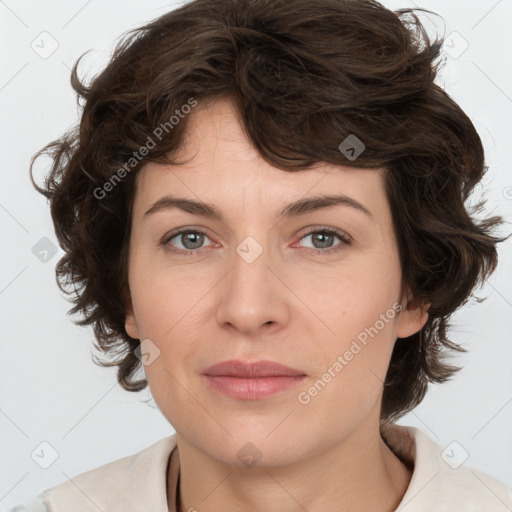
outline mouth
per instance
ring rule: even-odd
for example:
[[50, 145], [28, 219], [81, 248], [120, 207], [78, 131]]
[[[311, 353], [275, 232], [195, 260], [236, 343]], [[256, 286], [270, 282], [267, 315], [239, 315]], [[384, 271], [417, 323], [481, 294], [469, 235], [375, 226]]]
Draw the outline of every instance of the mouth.
[[248, 400], [258, 400], [267, 398], [276, 394], [292, 388], [307, 377], [304, 372], [272, 361], [245, 362], [240, 360], [230, 360], [219, 363], [208, 368], [202, 375], [211, 389], [215, 390], [233, 398]]

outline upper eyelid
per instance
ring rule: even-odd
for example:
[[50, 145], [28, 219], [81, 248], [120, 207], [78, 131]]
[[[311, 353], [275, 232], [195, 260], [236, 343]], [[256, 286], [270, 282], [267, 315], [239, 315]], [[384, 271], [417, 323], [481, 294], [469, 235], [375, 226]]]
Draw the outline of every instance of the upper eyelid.
[[[314, 226], [312, 227], [302, 228], [306, 230], [303, 234], [302, 232], [301, 238], [308, 235], [313, 233], [326, 231], [335, 234], [344, 235], [347, 237], [351, 238], [346, 231], [337, 228], [326, 226], [320, 226], [316, 227]], [[211, 238], [208, 234], [208, 230], [205, 228], [201, 228], [192, 226], [188, 227], [178, 228], [165, 235], [164, 238], [171, 238], [180, 234], [191, 232], [199, 232], [204, 234]]]

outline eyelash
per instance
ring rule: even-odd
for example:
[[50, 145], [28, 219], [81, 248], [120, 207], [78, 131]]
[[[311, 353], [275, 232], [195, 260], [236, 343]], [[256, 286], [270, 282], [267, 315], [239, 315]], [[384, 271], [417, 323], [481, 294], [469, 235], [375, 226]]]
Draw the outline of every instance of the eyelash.
[[[335, 235], [343, 242], [331, 248], [323, 249], [316, 249], [306, 248], [314, 253], [333, 253], [339, 251], [345, 245], [351, 245], [352, 241], [350, 237], [344, 233], [334, 228], [328, 227], [323, 227], [311, 230], [303, 235], [300, 240], [312, 234], [319, 233], [325, 234], [326, 233]], [[161, 241], [161, 245], [169, 247], [169, 242], [174, 238], [181, 234], [188, 233], [197, 233], [205, 236], [209, 238], [206, 232], [201, 229], [181, 228], [168, 235]], [[196, 254], [205, 247], [197, 249], [184, 250], [173, 248], [168, 250], [175, 253], [191, 255], [192, 256]]]

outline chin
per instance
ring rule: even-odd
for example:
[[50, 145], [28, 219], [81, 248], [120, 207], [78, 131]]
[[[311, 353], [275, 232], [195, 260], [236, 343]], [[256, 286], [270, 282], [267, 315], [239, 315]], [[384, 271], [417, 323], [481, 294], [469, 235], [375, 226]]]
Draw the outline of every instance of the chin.
[[299, 434], [291, 421], [286, 427], [274, 421], [264, 421], [258, 416], [251, 421], [245, 420], [242, 428], [234, 424], [225, 424], [225, 428], [232, 434], [231, 436], [223, 430], [217, 432], [215, 436], [204, 436], [203, 431], [201, 443], [203, 450], [213, 458], [225, 464], [241, 467], [254, 467], [277, 466], [293, 462], [298, 456], [297, 447], [305, 445]]

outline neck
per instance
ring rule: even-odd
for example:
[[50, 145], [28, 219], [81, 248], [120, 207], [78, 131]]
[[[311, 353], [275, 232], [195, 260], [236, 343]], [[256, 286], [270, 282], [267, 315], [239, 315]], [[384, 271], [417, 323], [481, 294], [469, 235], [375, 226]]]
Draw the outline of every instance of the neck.
[[[223, 510], [252, 510], [257, 512], [296, 511], [297, 507], [312, 512], [331, 510], [358, 512], [370, 510], [377, 512], [390, 512], [396, 509], [407, 489], [413, 472], [394, 454], [383, 440], [378, 428], [370, 432], [359, 430], [328, 449], [313, 454], [292, 464], [262, 467], [240, 467], [222, 463], [208, 455], [177, 433], [179, 451], [175, 450], [179, 463], [180, 483], [179, 487], [180, 511], [197, 510], [208, 512]], [[168, 480], [169, 487], [175, 486], [177, 482]], [[170, 511], [174, 509], [175, 503], [169, 504]]]

